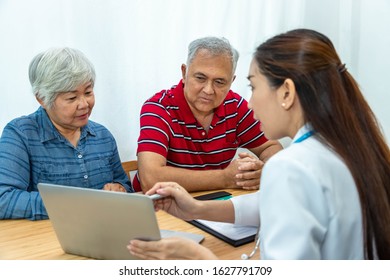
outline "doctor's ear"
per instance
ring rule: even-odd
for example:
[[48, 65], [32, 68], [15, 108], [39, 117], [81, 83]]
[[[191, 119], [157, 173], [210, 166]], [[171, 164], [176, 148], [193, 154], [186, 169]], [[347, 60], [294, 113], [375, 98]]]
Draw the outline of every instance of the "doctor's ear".
[[295, 84], [291, 79], [286, 79], [282, 85], [281, 85], [277, 91], [278, 93], [278, 101], [280, 102], [281, 108], [282, 106], [285, 110], [289, 110], [293, 105], [297, 97], [296, 93]]

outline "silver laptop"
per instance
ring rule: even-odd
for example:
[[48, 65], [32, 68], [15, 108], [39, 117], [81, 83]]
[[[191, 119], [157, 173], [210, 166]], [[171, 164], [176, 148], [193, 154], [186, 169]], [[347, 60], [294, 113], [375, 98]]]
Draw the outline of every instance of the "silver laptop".
[[156, 240], [169, 236], [180, 236], [200, 242], [204, 239], [203, 235], [175, 231], [159, 230], [152, 200], [148, 196], [141, 194], [115, 192], [50, 184], [39, 183], [38, 188], [52, 224], [62, 248], [67, 253], [98, 259], [138, 259], [130, 254], [126, 247], [131, 239]]

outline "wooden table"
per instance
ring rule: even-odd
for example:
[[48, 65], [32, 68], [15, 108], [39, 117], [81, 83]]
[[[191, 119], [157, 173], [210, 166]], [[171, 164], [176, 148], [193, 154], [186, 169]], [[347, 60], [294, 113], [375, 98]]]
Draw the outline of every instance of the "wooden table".
[[[64, 253], [58, 241], [52, 226], [50, 220], [35, 221], [23, 220], [0, 220], [0, 259], [5, 260], [30, 259], [39, 260], [49, 260], [54, 259], [59, 260], [74, 259], [88, 259], [84, 257]], [[201, 244], [210, 249], [221, 259], [228, 260], [239, 259], [243, 253], [249, 254], [252, 250], [254, 246], [254, 242], [249, 243], [238, 247], [234, 247], [217, 238], [186, 222], [168, 214], [160, 210], [157, 214], [158, 222], [161, 229], [168, 229], [196, 233], [204, 235], [205, 239]], [[240, 190], [225, 190], [235, 195], [240, 195], [248, 192]], [[259, 259], [259, 252], [252, 259]], [[197, 193], [193, 195], [198, 195], [202, 193]]]

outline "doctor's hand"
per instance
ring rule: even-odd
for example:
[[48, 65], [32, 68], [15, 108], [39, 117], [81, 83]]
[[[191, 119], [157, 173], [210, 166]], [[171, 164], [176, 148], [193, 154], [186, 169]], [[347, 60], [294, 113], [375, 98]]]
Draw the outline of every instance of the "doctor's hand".
[[245, 152], [239, 154], [239, 158], [236, 160], [238, 164], [238, 171], [236, 175], [236, 182], [237, 186], [241, 187], [242, 189], [251, 190], [259, 189], [260, 185], [260, 181], [261, 173], [264, 163], [255, 156]]
[[156, 193], [164, 197], [154, 201], [154, 206], [156, 211], [163, 210], [170, 214], [175, 216], [184, 220], [191, 220], [196, 219], [196, 213], [197, 209], [201, 206], [202, 202], [194, 199], [183, 187], [178, 184], [174, 182], [159, 182], [154, 185], [150, 190], [145, 193], [147, 195], [151, 195]]
[[166, 238], [157, 241], [151, 241], [131, 240], [127, 248], [131, 254], [142, 259], [150, 260], [187, 259], [197, 260], [208, 259], [217, 259], [217, 257], [208, 249], [192, 240], [184, 238], [174, 237]]

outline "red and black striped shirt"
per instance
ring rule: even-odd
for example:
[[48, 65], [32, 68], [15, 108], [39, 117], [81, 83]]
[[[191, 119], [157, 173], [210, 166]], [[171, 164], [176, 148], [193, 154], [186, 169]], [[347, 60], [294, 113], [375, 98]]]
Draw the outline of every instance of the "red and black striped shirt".
[[[260, 122], [254, 119], [252, 110], [248, 109], [247, 100], [230, 90], [222, 104], [216, 109], [207, 134], [204, 129], [196, 120], [184, 96], [183, 85], [181, 80], [178, 85], [171, 88], [157, 93], [143, 104], [140, 117], [140, 132], [137, 153], [146, 151], [158, 153], [167, 159], [167, 165], [182, 168], [200, 170], [223, 169], [229, 165], [239, 147], [246, 148], [255, 148], [268, 141], [260, 129]], [[139, 177], [135, 176], [133, 188], [140, 190]]]

